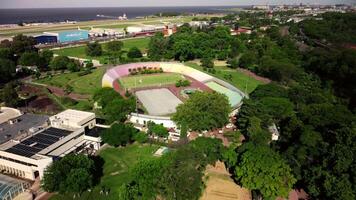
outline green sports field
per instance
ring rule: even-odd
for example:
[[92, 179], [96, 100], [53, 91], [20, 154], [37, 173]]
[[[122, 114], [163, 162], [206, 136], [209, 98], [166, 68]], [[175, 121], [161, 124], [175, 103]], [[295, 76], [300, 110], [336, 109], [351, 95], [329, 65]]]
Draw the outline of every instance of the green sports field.
[[167, 85], [171, 84], [175, 84], [178, 80], [182, 80], [185, 79], [183, 75], [172, 73], [163, 73], [159, 74], [141, 75], [130, 76], [124, 77], [118, 80], [121, 86], [122, 86], [127, 89], [134, 88], [149, 87]]

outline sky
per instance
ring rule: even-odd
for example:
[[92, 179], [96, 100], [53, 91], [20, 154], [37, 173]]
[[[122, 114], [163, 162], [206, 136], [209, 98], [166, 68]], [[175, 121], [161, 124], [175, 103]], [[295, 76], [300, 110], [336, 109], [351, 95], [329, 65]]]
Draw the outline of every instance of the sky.
[[356, 0], [0, 0], [0, 8], [48, 8], [52, 7], [56, 8], [61, 7], [131, 7], [168, 6], [213, 6], [236, 5], [256, 5], [261, 4], [265, 5], [267, 4], [271, 5], [282, 4], [297, 4], [301, 3], [308, 4], [336, 4], [340, 3], [355, 4]]

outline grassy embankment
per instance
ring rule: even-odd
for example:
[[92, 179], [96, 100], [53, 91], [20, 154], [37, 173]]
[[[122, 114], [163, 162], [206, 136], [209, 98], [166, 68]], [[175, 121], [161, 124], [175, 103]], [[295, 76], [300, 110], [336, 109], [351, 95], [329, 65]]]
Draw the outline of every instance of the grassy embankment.
[[[95, 187], [92, 192], [85, 192], [79, 197], [74, 198], [77, 200], [98, 200], [117, 199], [117, 193], [120, 186], [128, 182], [131, 174], [130, 170], [135, 167], [138, 162], [151, 159], [156, 159], [153, 155], [154, 153], [159, 147], [155, 145], [150, 145], [146, 144], [144, 145], [134, 144], [126, 147], [120, 148], [116, 148], [110, 147], [102, 150], [99, 155], [104, 161], [103, 172], [103, 176], [100, 183]], [[73, 199], [73, 194], [69, 194], [65, 195], [56, 195], [50, 198], [52, 200]], [[109, 188], [110, 192], [108, 196], [99, 193], [102, 187]]]
[[254, 78], [247, 75], [234, 69], [231, 69], [225, 66], [215, 66], [214, 68], [216, 71], [216, 73], [210, 73], [206, 71], [204, 71], [202, 67], [198, 64], [193, 62], [187, 62], [186, 65], [194, 68], [209, 74], [218, 78], [226, 81], [230, 83], [239, 89], [243, 92], [247, 92], [248, 94], [255, 90], [258, 85], [265, 84], [260, 81], [255, 79]]

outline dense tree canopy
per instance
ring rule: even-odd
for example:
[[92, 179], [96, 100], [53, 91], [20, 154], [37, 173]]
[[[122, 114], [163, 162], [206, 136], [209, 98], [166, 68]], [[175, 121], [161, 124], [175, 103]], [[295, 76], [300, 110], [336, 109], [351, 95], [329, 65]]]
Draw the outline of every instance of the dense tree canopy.
[[221, 94], [217, 93], [199, 92], [195, 92], [184, 104], [180, 104], [177, 108], [177, 112], [173, 115], [172, 119], [180, 126], [185, 125], [190, 129], [195, 130], [208, 130], [221, 127], [225, 125], [228, 121], [228, 116], [231, 108], [229, 103], [227, 97]]
[[1, 93], [0, 94], [0, 100], [2, 100], [5, 104], [6, 106], [10, 107], [14, 107], [18, 106], [20, 100], [16, 90], [17, 85], [15, 83], [11, 82], [8, 82], [4, 87]]
[[128, 143], [132, 142], [133, 140], [134, 135], [139, 131], [131, 125], [120, 123], [115, 123], [108, 129], [104, 130], [102, 134], [101, 135], [102, 140], [110, 145], [115, 146], [125, 145]]
[[130, 48], [130, 49], [127, 54], [128, 58], [141, 58], [142, 56], [142, 52], [137, 47], [134, 47]]
[[4, 59], [0, 58], [0, 83], [2, 84], [6, 83], [11, 80], [15, 76], [16, 68], [15, 64], [10, 60], [8, 59]]
[[88, 43], [86, 49], [86, 54], [89, 56], [95, 57], [96, 56], [101, 56], [103, 52], [101, 44], [97, 43], [99, 42], [96, 42], [92, 43]]
[[112, 42], [108, 42], [107, 45], [107, 49], [112, 52], [117, 52], [122, 50], [122, 48], [124, 45], [122, 41], [110, 41]]
[[169, 152], [159, 159], [147, 160], [141, 161], [132, 171], [131, 182], [120, 187], [119, 198], [122, 199], [156, 199], [159, 197], [166, 199], [175, 199], [179, 200], [190, 199], [199, 199], [203, 188], [203, 171], [207, 164], [211, 164], [220, 159], [220, 155], [224, 150], [220, 140], [208, 138], [199, 138], [186, 145], [179, 148], [175, 151]]
[[281, 156], [272, 150], [268, 146], [260, 145], [255, 145], [251, 143], [248, 143], [238, 150], [238, 157], [237, 164], [234, 171], [236, 178], [243, 186], [251, 190], [257, 190], [260, 192], [264, 199], [268, 199], [273, 200], [279, 197], [287, 197], [292, 187], [296, 181], [291, 172], [291, 169]]
[[49, 192], [53, 192], [68, 193], [66, 192], [81, 193], [94, 185], [93, 176], [95, 169], [94, 161], [84, 155], [80, 154], [79, 155], [69, 154], [64, 157], [60, 160], [52, 163], [46, 170], [43, 177], [42, 182], [42, 188]]
[[129, 99], [124, 99], [119, 93], [115, 91], [111, 88], [102, 88], [95, 92], [94, 97], [93, 95], [93, 100], [97, 102], [98, 106], [101, 107], [100, 111], [103, 116], [108, 122], [109, 123], [111, 123], [115, 121], [121, 121], [121, 122], [125, 121], [128, 114], [135, 110], [135, 98], [131, 97], [127, 98]]

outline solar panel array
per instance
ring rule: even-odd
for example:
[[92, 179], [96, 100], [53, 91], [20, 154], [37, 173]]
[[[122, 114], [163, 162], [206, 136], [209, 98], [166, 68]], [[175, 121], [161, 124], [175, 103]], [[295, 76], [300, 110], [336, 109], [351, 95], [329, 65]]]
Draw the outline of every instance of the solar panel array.
[[70, 134], [72, 132], [70, 131], [64, 130], [51, 127], [23, 141], [6, 150], [6, 152], [12, 153], [23, 156], [30, 157], [34, 155], [44, 149], [60, 140], [62, 138]]

